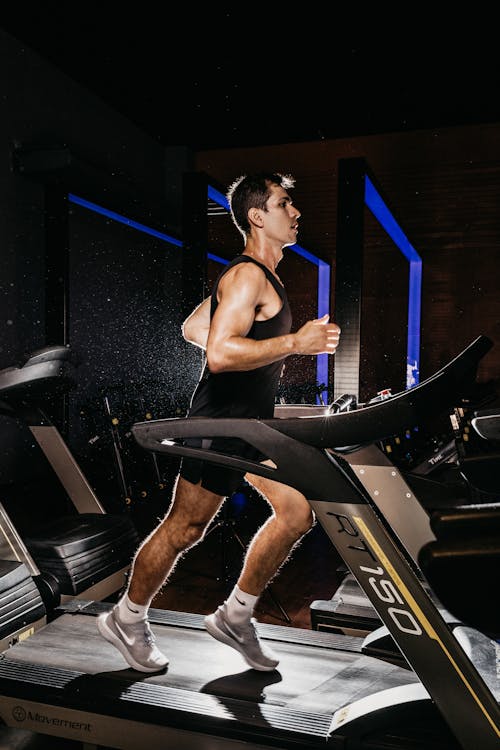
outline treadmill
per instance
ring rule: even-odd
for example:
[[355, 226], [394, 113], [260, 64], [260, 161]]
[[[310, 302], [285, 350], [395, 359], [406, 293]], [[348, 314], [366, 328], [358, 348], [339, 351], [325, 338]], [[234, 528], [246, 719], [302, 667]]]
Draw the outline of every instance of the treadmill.
[[[0, 716], [7, 725], [80, 741], [85, 746], [105, 746], [124, 750], [178, 748], [193, 750], [240, 750], [272, 748], [368, 750], [494, 750], [500, 743], [500, 679], [497, 667], [497, 643], [473, 621], [451, 627], [427, 594], [417, 574], [420, 550], [438, 541], [425, 512], [400, 473], [378, 446], [379, 440], [450, 405], [476, 372], [478, 362], [492, 344], [481, 335], [440, 371], [417, 386], [364, 409], [344, 413], [269, 419], [175, 418], [138, 423], [132, 428], [136, 441], [146, 450], [180, 456], [191, 456], [282, 481], [306, 493], [318, 519], [379, 614], [402, 655], [400, 665], [367, 651], [359, 638], [275, 625], [258, 625], [259, 632], [280, 656], [279, 668], [267, 674], [248, 669], [238, 653], [211, 638], [204, 629], [202, 615], [152, 609], [150, 620], [160, 646], [172, 659], [167, 672], [147, 676], [124, 667], [122, 656], [97, 634], [95, 618], [112, 604], [76, 599], [61, 607], [58, 617], [30, 637], [6, 650], [0, 662]], [[184, 437], [240, 437], [271, 458], [276, 468], [231, 455], [183, 445]]]
[[[469, 518], [472, 524], [475, 517], [475, 507], [479, 504], [484, 507], [482, 517], [486, 518], [489, 509], [494, 514], [499, 506], [500, 492], [499, 470], [500, 466], [500, 456], [498, 449], [500, 442], [500, 407], [473, 411], [470, 424], [476, 434], [495, 448], [491, 450], [467, 456], [456, 438], [455, 457], [456, 466], [464, 480], [464, 491], [456, 484], [449, 486], [445, 483], [431, 481], [429, 486], [425, 478], [406, 473], [405, 477], [417, 494], [420, 485], [422, 492], [429, 495], [424, 504], [432, 518], [456, 515], [461, 512], [464, 519]], [[377, 612], [364, 593], [353, 574], [348, 571], [332, 598], [327, 600], [319, 599], [312, 602], [310, 607], [311, 625], [314, 630], [341, 633], [349, 635], [366, 636], [380, 628], [381, 622]], [[485, 600], [485, 605], [478, 602], [479, 597], [476, 590], [474, 598], [477, 607], [488, 606], [489, 594]], [[465, 571], [467, 580], [471, 579], [471, 571]], [[481, 585], [476, 578], [476, 587]], [[428, 590], [429, 595], [433, 596], [432, 590]], [[453, 413], [452, 422], [457, 418]]]
[[[59, 604], [79, 596], [89, 598], [106, 598], [122, 588], [133, 555], [139, 543], [137, 532], [128, 515], [107, 514], [58, 430], [47, 415], [46, 406], [69, 391], [75, 385], [75, 364], [69, 347], [54, 344], [32, 352], [17, 365], [0, 370], [0, 415], [2, 427], [3, 448], [0, 469], [0, 650], [25, 637], [45, 624]], [[56, 483], [50, 492], [59, 492], [62, 502], [45, 509], [43, 483], [53, 477]], [[35, 463], [40, 475], [35, 474], [39, 487], [31, 483], [29, 492], [23, 483]]]

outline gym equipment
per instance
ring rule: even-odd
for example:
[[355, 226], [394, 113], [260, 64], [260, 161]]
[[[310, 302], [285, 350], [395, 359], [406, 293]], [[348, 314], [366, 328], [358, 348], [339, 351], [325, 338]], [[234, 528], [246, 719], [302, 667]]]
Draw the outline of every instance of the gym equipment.
[[[491, 581], [500, 569], [500, 503], [493, 502], [434, 511], [431, 515], [431, 525], [437, 540], [428, 543], [419, 552], [419, 563], [437, 595], [446, 607], [464, 622], [480, 629], [491, 637], [500, 641], [500, 615], [498, 607], [491, 606]], [[499, 470], [500, 462], [496, 449], [500, 440], [500, 406], [491, 409], [475, 411], [470, 424], [478, 435], [495, 447], [495, 451], [477, 457], [474, 468], [473, 481], [490, 490], [494, 488], [498, 496], [500, 492]], [[463, 591], [463, 582], [470, 579], [474, 580], [474, 606], [471, 607]], [[461, 464], [466, 476], [469, 466]], [[482, 464], [483, 474], [479, 475], [478, 468]], [[486, 482], [481, 478], [486, 474]]]
[[32, 634], [46, 623], [46, 608], [39, 589], [27, 566], [22, 562], [15, 560], [8, 560], [0, 559], [0, 650], [3, 650], [19, 640]]
[[[430, 524], [436, 538], [422, 547], [419, 554], [419, 563], [426, 577], [440, 601], [463, 623], [479, 629], [491, 638], [500, 642], [500, 616], [499, 609], [492, 600], [492, 583], [500, 568], [500, 503], [458, 507], [454, 510], [436, 511], [431, 515]], [[473, 602], [464, 593], [464, 582], [474, 580]]]
[[[139, 542], [136, 531], [127, 515], [108, 515], [80, 469], [58, 430], [42, 409], [43, 404], [66, 393], [74, 383], [74, 366], [69, 348], [62, 346], [48, 346], [33, 352], [21, 365], [0, 370], [0, 412], [8, 432], [10, 422], [12, 433], [29, 427], [30, 443], [30, 460], [48, 461], [64, 492], [63, 513], [50, 520], [50, 508], [41, 512], [43, 520], [34, 524], [29, 518], [36, 513], [35, 505], [45, 500], [33, 497], [18, 499], [22, 507], [16, 508], [14, 503], [10, 512], [0, 504], [0, 530], [2, 534], [0, 549], [1, 572], [0, 587], [6, 586], [0, 602], [8, 608], [10, 599], [14, 599], [7, 584], [15, 575], [10, 561], [23, 568], [37, 585], [45, 608], [41, 623], [59, 604], [78, 596], [100, 599], [108, 597], [121, 588], [133, 554]], [[8, 466], [1, 474], [4, 495], [8, 495], [8, 485], [16, 485], [13, 466]], [[29, 467], [24, 456], [16, 456], [18, 472], [28, 473]], [[18, 585], [31, 586], [25, 575]]]
[[[462, 575], [455, 577], [456, 585], [461, 590], [456, 596], [463, 599], [463, 580], [471, 577], [473, 569], [467, 570], [467, 560], [471, 560], [473, 555], [473, 524], [477, 523], [475, 510], [477, 505], [482, 505], [481, 518], [486, 518], [488, 513], [492, 514], [491, 520], [494, 524], [495, 510], [495, 501], [500, 498], [500, 484], [499, 480], [500, 458], [496, 450], [468, 454], [464, 449], [461, 422], [465, 421], [462, 408], [455, 408], [450, 416], [456, 436], [454, 442], [454, 463], [462, 478], [462, 484], [434, 481], [427, 476], [405, 471], [405, 479], [416, 493], [429, 513], [433, 529], [447, 527], [458, 529], [458, 525], [451, 526], [451, 519], [458, 516], [469, 521], [470, 527], [464, 525], [464, 537], [462, 543], [468, 551], [462, 559]], [[310, 608], [312, 629], [358, 636], [366, 636], [379, 628], [381, 623], [376, 611], [364, 594], [352, 573], [347, 572], [332, 598], [327, 600], [319, 599], [312, 602]], [[475, 432], [493, 445], [498, 441], [500, 407], [472, 412], [470, 423]], [[478, 614], [485, 607], [489, 611], [489, 580], [479, 581], [473, 576], [475, 581], [474, 596]], [[452, 550], [447, 548], [447, 557], [458, 573], [458, 553], [452, 556]], [[461, 607], [454, 603], [454, 612], [461, 611]], [[445, 557], [444, 547], [441, 548], [441, 560]], [[440, 583], [434, 587], [442, 591]], [[481, 431], [479, 425], [483, 425], [487, 428]], [[428, 559], [427, 566], [429, 571], [431, 563]], [[490, 494], [496, 489], [496, 497]], [[495, 555], [493, 542], [492, 558]]]
[[476, 411], [472, 419], [472, 426], [483, 439], [497, 443], [500, 442], [500, 411], [499, 406], [495, 408]]
[[[151, 621], [159, 646], [172, 657], [166, 673], [145, 676], [124, 668], [122, 656], [97, 635], [95, 616], [113, 606], [104, 602], [68, 601], [58, 617], [27, 639], [9, 649], [0, 662], [0, 716], [6, 724], [101, 745], [130, 750], [145, 746], [152, 750], [168, 747], [238, 750], [249, 748], [376, 750], [425, 747], [431, 750], [497, 750], [500, 737], [499, 680], [495, 643], [478, 629], [463, 625], [451, 628], [424, 589], [416, 573], [420, 549], [436, 539], [428, 515], [378, 444], [381, 439], [450, 406], [470, 379], [475, 377], [478, 361], [492, 344], [481, 336], [439, 372], [413, 388], [365, 408], [331, 415], [267, 419], [215, 419], [195, 418], [156, 420], [134, 425], [133, 434], [142, 447], [153, 452], [191, 456], [276, 479], [305, 492], [321, 524], [369, 598], [404, 657], [405, 667], [362, 652], [362, 639], [274, 625], [258, 626], [263, 638], [271, 640], [281, 659], [279, 669], [265, 674], [243, 668], [240, 654], [214, 641], [203, 629], [201, 615], [152, 610]], [[236, 437], [250, 443], [275, 462], [275, 468], [230, 455], [182, 445], [184, 437]]]

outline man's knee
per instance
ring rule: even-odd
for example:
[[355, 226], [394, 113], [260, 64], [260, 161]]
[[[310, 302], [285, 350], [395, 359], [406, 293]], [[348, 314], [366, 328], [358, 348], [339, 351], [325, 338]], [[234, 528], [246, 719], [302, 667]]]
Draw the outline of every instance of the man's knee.
[[204, 536], [208, 523], [204, 521], [197, 522], [191, 521], [191, 522], [182, 527], [176, 529], [176, 533], [172, 535], [172, 543], [177, 553], [179, 553], [184, 551], [201, 541]]
[[308, 532], [313, 526], [315, 522], [315, 517], [310, 505], [306, 499], [301, 496], [294, 498], [294, 502], [284, 503], [275, 508], [275, 514], [287, 527], [294, 538], [298, 539]]
[[315, 517], [313, 512], [308, 502], [306, 506], [301, 506], [300, 511], [298, 511], [295, 520], [299, 536], [303, 536], [305, 534], [310, 531], [313, 526], [315, 521]]
[[205, 489], [199, 485], [194, 485], [180, 476], [177, 486], [173, 504], [164, 522], [165, 531], [169, 538], [170, 542], [177, 552], [182, 552], [197, 543], [203, 538], [206, 529], [217, 512], [219, 508], [223, 498]]

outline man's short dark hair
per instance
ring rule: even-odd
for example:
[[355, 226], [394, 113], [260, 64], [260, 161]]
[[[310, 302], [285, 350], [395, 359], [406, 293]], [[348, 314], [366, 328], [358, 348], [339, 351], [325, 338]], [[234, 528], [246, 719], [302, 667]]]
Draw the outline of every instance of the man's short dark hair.
[[245, 239], [250, 230], [250, 225], [248, 219], [248, 212], [252, 207], [267, 211], [267, 201], [271, 195], [270, 186], [274, 184], [288, 190], [294, 187], [295, 180], [291, 175], [274, 172], [263, 172], [254, 174], [240, 176], [229, 186], [226, 196], [230, 205], [232, 220]]

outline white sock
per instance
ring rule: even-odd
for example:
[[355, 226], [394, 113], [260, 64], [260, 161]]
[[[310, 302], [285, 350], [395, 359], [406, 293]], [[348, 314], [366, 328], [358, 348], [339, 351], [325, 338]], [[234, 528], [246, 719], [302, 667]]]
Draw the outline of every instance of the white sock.
[[126, 593], [117, 603], [119, 620], [126, 624], [132, 624], [147, 619], [147, 616], [149, 605], [138, 605], [131, 601]]
[[253, 611], [258, 599], [258, 596], [248, 594], [244, 592], [236, 585], [233, 590], [225, 602], [227, 616], [230, 622], [236, 624], [240, 624], [246, 621], [249, 621], [253, 614]]

